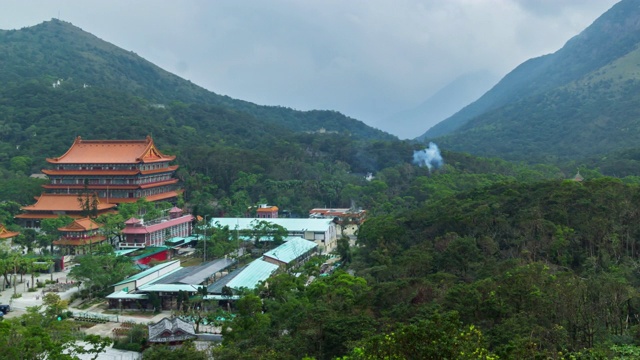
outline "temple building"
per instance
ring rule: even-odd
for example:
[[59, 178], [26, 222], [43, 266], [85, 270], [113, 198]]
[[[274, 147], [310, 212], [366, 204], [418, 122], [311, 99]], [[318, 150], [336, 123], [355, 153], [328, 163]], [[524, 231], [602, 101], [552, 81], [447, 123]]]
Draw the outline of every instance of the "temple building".
[[167, 344], [173, 346], [179, 345], [186, 341], [196, 339], [197, 335], [195, 333], [194, 325], [178, 317], [166, 318], [166, 317], [156, 323], [148, 325], [148, 335], [149, 333], [148, 341], [151, 343]]
[[2, 224], [0, 224], [0, 248], [2, 248], [8, 252], [11, 248], [13, 244], [12, 240], [21, 233], [17, 232], [10, 231]]
[[46, 192], [50, 194], [72, 194], [76, 195], [89, 192], [97, 194], [101, 203], [109, 204], [114, 203], [134, 202], [143, 197], [148, 201], [173, 201], [182, 191], [177, 187], [178, 179], [174, 176], [179, 165], [169, 165], [176, 157], [162, 154], [156, 147], [151, 137], [142, 140], [87, 140], [77, 137], [68, 151], [59, 157], [45, 159], [52, 167], [41, 171], [50, 178], [50, 183], [43, 186]]
[[[25, 212], [15, 216], [17, 222], [24, 227], [29, 228], [40, 228], [40, 221], [49, 218], [55, 218], [64, 215], [77, 219], [87, 216], [83, 214], [85, 211], [82, 207], [78, 195], [68, 194], [52, 194], [42, 193], [35, 204], [20, 208]], [[107, 204], [98, 200], [96, 204], [96, 216], [115, 211], [116, 204]]]
[[104, 242], [106, 238], [100, 231], [101, 225], [88, 218], [76, 219], [70, 224], [57, 230], [61, 232], [61, 238], [52, 242], [53, 244], [59, 247], [63, 255], [72, 255], [87, 254], [93, 245]]

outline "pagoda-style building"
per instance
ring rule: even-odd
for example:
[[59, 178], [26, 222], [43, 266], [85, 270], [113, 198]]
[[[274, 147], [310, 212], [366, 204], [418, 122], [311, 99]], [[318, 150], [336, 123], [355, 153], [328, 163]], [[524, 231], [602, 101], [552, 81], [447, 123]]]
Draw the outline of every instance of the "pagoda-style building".
[[151, 137], [142, 140], [87, 140], [77, 137], [68, 151], [59, 157], [45, 159], [53, 168], [41, 170], [50, 178], [50, 183], [43, 186], [46, 192], [50, 194], [80, 194], [89, 192], [97, 194], [101, 203], [115, 203], [134, 202], [143, 197], [152, 202], [157, 201], [172, 201], [182, 192], [177, 188], [178, 179], [174, 176], [178, 166], [169, 164], [176, 157], [162, 154], [156, 147]]
[[61, 238], [52, 242], [53, 244], [59, 247], [63, 255], [76, 255], [89, 253], [89, 249], [96, 244], [104, 242], [106, 238], [100, 231], [101, 225], [88, 218], [75, 219], [71, 224], [70, 224], [57, 230], [61, 232]]
[[[20, 208], [25, 212], [15, 216], [16, 220], [24, 227], [29, 228], [40, 228], [40, 220], [51, 218], [56, 218], [60, 216], [65, 215], [75, 219], [85, 217], [86, 210], [82, 208], [78, 195], [70, 194], [52, 194], [42, 193], [35, 204]], [[96, 215], [98, 216], [106, 213], [115, 212], [116, 204], [112, 204], [104, 203], [99, 200], [96, 204]]]
[[21, 233], [17, 232], [10, 231], [2, 224], [0, 224], [0, 248], [5, 248], [3, 249], [7, 250], [11, 249], [12, 245], [12, 239], [17, 236]]

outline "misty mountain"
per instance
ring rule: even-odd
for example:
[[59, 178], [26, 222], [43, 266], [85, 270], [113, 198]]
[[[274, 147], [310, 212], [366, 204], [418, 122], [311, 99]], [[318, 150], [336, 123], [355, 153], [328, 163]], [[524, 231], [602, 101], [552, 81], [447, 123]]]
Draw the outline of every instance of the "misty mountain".
[[360, 121], [348, 117], [335, 111], [297, 111], [286, 107], [263, 106], [217, 94], [207, 90], [162, 69], [137, 55], [133, 52], [124, 50], [93, 35], [67, 22], [53, 19], [38, 25], [17, 30], [0, 30], [0, 82], [6, 86], [19, 86], [31, 81], [49, 85], [59, 80], [66, 81], [72, 80], [77, 83], [91, 87], [123, 92], [162, 105], [178, 102], [190, 104], [203, 104], [217, 106], [233, 111], [246, 113], [262, 121], [285, 127], [297, 132], [317, 131], [323, 129], [330, 132], [346, 133], [356, 138], [367, 139], [392, 139], [393, 136], [372, 128]]
[[416, 134], [426, 130], [443, 120], [452, 115], [457, 111], [477, 99], [499, 80], [496, 75], [486, 71], [479, 71], [460, 76], [450, 83], [438, 91], [416, 107], [402, 111], [384, 118], [375, 125], [381, 129], [396, 135], [401, 138], [405, 139], [415, 138]]
[[640, 140], [638, 126], [640, 53], [637, 49], [640, 41], [640, 0], [623, 0], [597, 19], [592, 25], [570, 40], [557, 52], [526, 61], [507, 75], [493, 88], [476, 101], [427, 131], [420, 139], [436, 139], [439, 145], [450, 149], [517, 160], [541, 161], [591, 156], [636, 146]]

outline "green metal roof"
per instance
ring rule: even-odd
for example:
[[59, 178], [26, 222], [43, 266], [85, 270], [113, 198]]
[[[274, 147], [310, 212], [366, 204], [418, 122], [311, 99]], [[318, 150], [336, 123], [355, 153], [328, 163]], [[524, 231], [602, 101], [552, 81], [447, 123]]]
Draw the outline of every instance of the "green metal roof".
[[139, 291], [144, 292], [177, 292], [181, 290], [189, 292], [197, 292], [199, 287], [203, 287], [202, 286], [187, 284], [159, 284], [156, 283], [144, 285], [139, 288]]
[[287, 237], [284, 243], [276, 248], [265, 253], [263, 255], [288, 264], [315, 248], [317, 248], [317, 244], [314, 242], [306, 240], [300, 237]]
[[120, 250], [116, 250], [114, 251], [115, 255], [119, 256], [124, 255], [130, 254], [131, 253], [137, 251], [137, 249], [124, 249]]
[[173, 237], [169, 239], [164, 242], [167, 243], [174, 245], [174, 244], [183, 242], [187, 239], [184, 237]]
[[[146, 247], [139, 253], [141, 254], [132, 257], [132, 260], [136, 261], [141, 259], [161, 252], [169, 249], [169, 247], [165, 246], [148, 246], [150, 247]], [[140, 251], [140, 249], [137, 250]]]
[[107, 296], [106, 297], [106, 298], [111, 299], [135, 299], [139, 300], [142, 299], [146, 299], [148, 298], [147, 294], [133, 293], [128, 293], [124, 291], [117, 291]]
[[234, 289], [246, 288], [251, 289], [255, 288], [259, 282], [267, 280], [279, 267], [278, 265], [269, 263], [260, 259], [258, 259], [253, 261], [248, 265], [235, 277], [227, 283], [227, 286]]
[[166, 267], [176, 263], [176, 262], [180, 263], [180, 260], [173, 260], [175, 261], [170, 261], [165, 263], [159, 264], [153, 267], [132, 276], [128, 278], [113, 285], [114, 286], [120, 285], [125, 283], [134, 281], [144, 277]]

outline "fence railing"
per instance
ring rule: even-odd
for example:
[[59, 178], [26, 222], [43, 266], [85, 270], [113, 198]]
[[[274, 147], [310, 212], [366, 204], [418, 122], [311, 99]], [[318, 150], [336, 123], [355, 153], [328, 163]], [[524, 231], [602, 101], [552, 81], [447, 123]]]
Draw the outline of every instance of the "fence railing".
[[78, 321], [85, 321], [101, 323], [112, 322], [119, 322], [119, 315], [106, 315], [97, 313], [83, 312], [72, 312], [73, 318]]

